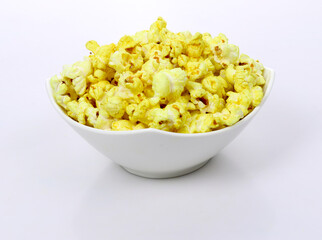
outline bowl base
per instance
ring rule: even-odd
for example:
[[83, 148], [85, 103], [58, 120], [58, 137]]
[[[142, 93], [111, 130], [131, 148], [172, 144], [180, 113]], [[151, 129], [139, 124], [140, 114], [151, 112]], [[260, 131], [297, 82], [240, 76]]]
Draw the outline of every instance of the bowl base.
[[196, 165], [182, 170], [170, 172], [147, 172], [134, 170], [126, 167], [121, 166], [127, 171], [133, 174], [141, 177], [158, 179], [165, 178], [170, 178], [182, 176], [193, 172], [201, 168], [208, 163], [211, 159], [210, 159]]

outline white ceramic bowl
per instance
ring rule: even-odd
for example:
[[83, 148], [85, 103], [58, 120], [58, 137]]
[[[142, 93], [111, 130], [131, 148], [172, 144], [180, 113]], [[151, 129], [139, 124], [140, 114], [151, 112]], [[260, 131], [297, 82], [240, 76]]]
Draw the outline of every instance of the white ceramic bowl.
[[176, 133], [163, 131], [152, 128], [148, 129], [128, 131], [109, 131], [97, 129], [83, 125], [75, 121], [66, 115], [62, 109], [57, 105], [53, 97], [49, 79], [46, 82], [47, 91], [51, 102], [61, 117], [79, 134], [89, 143], [100, 152], [128, 171], [136, 175], [151, 178], [166, 178], [180, 176], [196, 170], [204, 165], [223, 148], [231, 142], [246, 126], [262, 107], [270, 93], [274, 79], [274, 70], [265, 67], [264, 76], [266, 83], [264, 90], [264, 96], [260, 105], [244, 118], [232, 126], [219, 130], [207, 133], [185, 134]]

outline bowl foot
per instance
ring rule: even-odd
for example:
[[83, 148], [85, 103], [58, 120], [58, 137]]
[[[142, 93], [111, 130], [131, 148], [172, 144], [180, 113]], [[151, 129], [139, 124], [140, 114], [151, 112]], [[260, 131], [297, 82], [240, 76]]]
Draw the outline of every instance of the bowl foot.
[[150, 178], [160, 179], [163, 178], [170, 178], [182, 176], [190, 173], [195, 171], [199, 169], [205, 165], [210, 161], [210, 159], [196, 165], [182, 170], [169, 172], [147, 172], [134, 170], [126, 167], [121, 166], [127, 171], [133, 174], [141, 177]]

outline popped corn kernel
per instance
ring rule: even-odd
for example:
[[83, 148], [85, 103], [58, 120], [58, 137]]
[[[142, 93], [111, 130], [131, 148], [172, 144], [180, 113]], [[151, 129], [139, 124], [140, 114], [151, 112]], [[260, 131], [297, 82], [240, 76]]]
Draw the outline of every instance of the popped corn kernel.
[[162, 98], [166, 98], [170, 100], [173, 100], [179, 97], [183, 91], [187, 80], [186, 72], [179, 68], [174, 68], [176, 69], [168, 70], [163, 70], [154, 75], [152, 87], [156, 97]]

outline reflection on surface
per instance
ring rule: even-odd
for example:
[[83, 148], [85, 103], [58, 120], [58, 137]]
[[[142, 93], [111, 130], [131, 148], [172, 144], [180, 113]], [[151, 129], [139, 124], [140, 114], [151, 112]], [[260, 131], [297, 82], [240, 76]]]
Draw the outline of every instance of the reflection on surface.
[[204, 167], [193, 173], [177, 178], [156, 180], [138, 177], [128, 173], [116, 165], [111, 164], [103, 171], [101, 175], [85, 195], [74, 224], [80, 239], [122, 239], [129, 235], [146, 239], [192, 239], [196, 238], [205, 239], [214, 239], [213, 237], [237, 237], [241, 234], [245, 235], [250, 234], [250, 239], [265, 239], [273, 225], [274, 215], [270, 208], [269, 201], [262, 196], [260, 190], [255, 188], [254, 180], [243, 172], [230, 157], [221, 153]]

